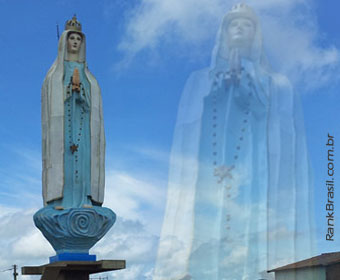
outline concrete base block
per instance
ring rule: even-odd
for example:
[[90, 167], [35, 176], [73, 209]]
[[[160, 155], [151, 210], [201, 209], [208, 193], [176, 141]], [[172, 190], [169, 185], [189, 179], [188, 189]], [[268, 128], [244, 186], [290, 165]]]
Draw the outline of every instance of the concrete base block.
[[104, 272], [116, 270], [125, 269], [126, 265], [125, 260], [103, 260], [99, 261], [62, 261], [44, 265], [40, 266], [28, 266], [22, 267], [22, 275], [42, 275], [41, 280], [75, 280], [73, 279], [82, 280], [89, 280], [89, 275], [91, 274]]

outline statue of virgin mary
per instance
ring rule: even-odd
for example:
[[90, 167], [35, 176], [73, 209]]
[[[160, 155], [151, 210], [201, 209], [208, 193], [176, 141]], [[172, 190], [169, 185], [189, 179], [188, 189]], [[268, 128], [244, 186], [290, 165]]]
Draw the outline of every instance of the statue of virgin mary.
[[34, 222], [56, 251], [57, 255], [50, 258], [50, 262], [76, 260], [85, 260], [92, 261], [96, 259], [96, 255], [89, 255], [90, 248], [103, 237], [116, 221], [116, 214], [108, 208], [102, 207], [104, 196], [104, 161], [105, 145], [101, 94], [97, 81], [87, 68], [85, 56], [85, 36], [81, 29], [81, 25], [75, 17], [66, 22], [65, 30], [60, 37], [57, 58], [49, 70], [45, 78], [42, 89], [42, 148], [43, 170], [42, 174], [44, 207], [35, 213]]
[[244, 280], [273, 279], [266, 271], [313, 255], [313, 191], [301, 111], [297, 97], [286, 77], [272, 71], [263, 52], [260, 22], [252, 9], [244, 4], [237, 4], [224, 16], [218, 35], [210, 68], [194, 72], [188, 80], [181, 98], [170, 161], [168, 196], [155, 271], [154, 280], [177, 280], [181, 279], [206, 280]]
[[81, 26], [75, 16], [66, 23], [65, 30], [60, 37], [57, 58], [49, 70], [45, 78], [42, 89], [42, 127], [43, 187], [43, 195], [44, 205], [51, 205], [57, 209], [98, 206], [102, 205], [104, 196], [104, 155], [105, 145], [101, 94], [97, 81], [88, 69], [86, 62], [86, 48], [85, 35], [81, 31]]

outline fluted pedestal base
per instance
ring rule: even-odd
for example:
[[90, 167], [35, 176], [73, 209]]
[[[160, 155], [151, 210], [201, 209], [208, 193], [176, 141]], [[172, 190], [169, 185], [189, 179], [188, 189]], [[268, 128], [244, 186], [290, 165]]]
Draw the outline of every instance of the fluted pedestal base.
[[[56, 257], [51, 258], [51, 262], [62, 260], [96, 260], [94, 259], [83, 259], [85, 258], [74, 259], [74, 256], [83, 256], [88, 255], [90, 248], [103, 237], [112, 226], [116, 220], [116, 216], [114, 212], [108, 208], [96, 206], [89, 208], [73, 208], [61, 210], [57, 210], [52, 207], [47, 206], [39, 210], [34, 216], [34, 221], [36, 225], [50, 243], [57, 253]], [[71, 256], [71, 259], [65, 259], [65, 256]], [[62, 256], [64, 257], [63, 259], [59, 258]]]

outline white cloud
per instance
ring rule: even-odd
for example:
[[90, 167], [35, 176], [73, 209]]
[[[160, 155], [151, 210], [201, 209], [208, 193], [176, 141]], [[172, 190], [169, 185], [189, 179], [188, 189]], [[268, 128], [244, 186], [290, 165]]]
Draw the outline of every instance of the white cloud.
[[26, 205], [26, 207], [37, 207], [42, 204], [41, 193], [41, 159], [40, 152], [26, 148], [20, 148], [9, 146], [2, 144], [1, 146], [7, 150], [10, 154], [11, 161], [7, 161], [4, 165], [0, 165], [0, 175], [1, 179], [0, 184], [0, 205], [18, 205], [19, 207], [22, 205]]
[[92, 251], [102, 258], [126, 259], [130, 263], [144, 264], [153, 261], [155, 257], [155, 249], [158, 244], [158, 237], [150, 233], [148, 233], [144, 225], [139, 222], [135, 222], [130, 220], [121, 219], [114, 225], [112, 229], [107, 235], [103, 241], [98, 243]]
[[126, 268], [126, 269], [111, 273], [112, 277], [115, 277], [116, 279], [125, 280], [141, 279], [141, 275], [143, 275], [143, 266], [141, 265], [131, 265], [131, 266]]
[[142, 147], [130, 146], [128, 147], [129, 151], [130, 151], [134, 152], [140, 156], [144, 157], [145, 158], [149, 161], [151, 160], [152, 161], [157, 162], [157, 164], [164, 164], [168, 165], [169, 159], [169, 152], [159, 149], [157, 149], [153, 147]]
[[135, 177], [127, 172], [120, 172], [115, 170], [107, 171], [106, 180], [106, 187], [105, 200], [104, 204], [108, 207], [114, 210], [118, 217], [135, 221], [140, 221], [147, 225], [148, 230], [156, 234], [159, 234], [161, 221], [162, 221], [166, 196], [166, 182], [150, 176], [149, 172], [143, 174], [147, 178], [141, 177]]
[[339, 50], [333, 46], [329, 46], [325, 48], [319, 46], [316, 42], [320, 36], [316, 20], [312, 14], [304, 14], [300, 16], [299, 23], [294, 22], [293, 17], [299, 18], [299, 16], [293, 14], [286, 17], [276, 17], [276, 13], [271, 15], [263, 15], [262, 19], [263, 25], [263, 32], [265, 35], [265, 44], [267, 53], [275, 63], [276, 69], [288, 75], [291, 81], [295, 83], [299, 82], [303, 83], [306, 89], [310, 89], [325, 85], [334, 75], [335, 69], [339, 69]]
[[[38, 209], [6, 208], [0, 205], [0, 249], [0, 270], [16, 264], [20, 267], [26, 265], [39, 265], [47, 262], [49, 254], [53, 253], [51, 248], [38, 230], [34, 227], [33, 220], [33, 214]], [[11, 272], [5, 272], [0, 275], [1, 280], [8, 280], [12, 279]], [[24, 278], [27, 279], [39, 279], [38, 278], [31, 278]]]
[[123, 172], [115, 170], [109, 170], [106, 176], [106, 185], [105, 206], [110, 207], [117, 215], [117, 219], [116, 223], [106, 236], [94, 247], [92, 251], [102, 258], [119, 259], [125, 259], [127, 262], [127, 269], [120, 271], [116, 271], [109, 274], [116, 278], [124, 280], [147, 279], [151, 279], [152, 270], [156, 257], [160, 229], [163, 218], [163, 208], [165, 203], [166, 183], [156, 178], [151, 179], [149, 172], [145, 172], [143, 176], [132, 175], [127, 171]]
[[[219, 23], [222, 17], [236, 1], [208, 0], [188, 0], [184, 1], [178, 0], [142, 0], [140, 5], [132, 11], [126, 23], [126, 31], [118, 48], [125, 52], [125, 58], [122, 62], [125, 66], [132, 60], [135, 55], [142, 51], [152, 51], [153, 54], [166, 45], [167, 56], [175, 53], [192, 60], [192, 56], [204, 55], [208, 58], [213, 50], [206, 48], [205, 42], [213, 40], [217, 32]], [[302, 82], [310, 88], [321, 86], [331, 79], [339, 66], [339, 51], [334, 46], [322, 47], [317, 43], [320, 36], [316, 18], [313, 8], [314, 0], [248, 0], [247, 3], [255, 9], [261, 19], [265, 41], [266, 49], [271, 59], [271, 63], [275, 65], [275, 69], [287, 75], [296, 82]]]
[[132, 12], [126, 25], [126, 33], [118, 48], [126, 52], [127, 63], [141, 50], [150, 48], [155, 49], [164, 41], [175, 42], [181, 45], [181, 42], [187, 43], [190, 42], [200, 42], [210, 36], [214, 26], [217, 26], [218, 19], [222, 16], [223, 6], [225, 6], [221, 1], [199, 0], [188, 0], [184, 1], [176, 0], [165, 0], [161, 1], [155, 0], [143, 0], [140, 5]]
[[51, 256], [55, 254], [52, 247], [48, 242], [38, 230], [38, 229], [34, 228], [27, 232], [14, 243], [12, 247], [12, 252], [14, 257], [19, 258], [27, 258], [27, 259], [31, 258], [42, 259], [47, 257], [45, 256]]

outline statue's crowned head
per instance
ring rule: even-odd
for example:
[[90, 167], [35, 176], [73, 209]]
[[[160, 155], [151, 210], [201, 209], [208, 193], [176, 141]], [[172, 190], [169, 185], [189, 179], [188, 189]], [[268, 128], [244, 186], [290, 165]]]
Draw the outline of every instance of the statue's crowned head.
[[238, 55], [249, 60], [258, 65], [266, 66], [266, 69], [268, 65], [262, 47], [262, 36], [260, 20], [253, 9], [245, 3], [239, 3], [235, 5], [225, 14], [221, 24], [219, 32], [217, 36], [217, 40], [213, 54], [212, 67], [216, 68], [221, 68], [225, 67], [225, 63], [230, 60], [233, 53], [237, 50]]
[[257, 25], [258, 20], [256, 15], [254, 11], [251, 7], [246, 4], [242, 3], [237, 3], [239, 4], [234, 5], [231, 9], [225, 16], [225, 20], [227, 24], [230, 24], [231, 21], [237, 18], [245, 18], [250, 20], [254, 23], [253, 24]]
[[80, 22], [77, 20], [76, 15], [74, 15], [71, 20], [66, 21], [65, 26], [65, 30], [68, 30], [76, 32], [80, 32], [82, 31], [82, 27]]
[[[66, 60], [75, 61], [84, 61], [85, 55], [84, 42], [84, 35], [82, 32], [82, 26], [81, 24], [77, 19], [75, 14], [71, 19], [66, 21], [65, 26], [65, 30], [62, 37], [66, 37], [61, 40], [65, 42], [61, 45], [64, 49], [64, 45], [66, 50], [65, 58]], [[66, 44], [65, 46], [64, 43]]]
[[238, 53], [243, 57], [247, 57], [253, 61], [257, 61], [260, 59], [262, 51], [262, 39], [260, 23], [256, 14], [253, 9], [246, 4], [242, 3], [238, 3], [231, 8], [225, 15], [222, 22], [217, 39], [217, 45], [215, 53], [216, 59], [223, 58], [229, 60], [232, 49], [238, 49]]
[[232, 7], [232, 8], [226, 15], [224, 20], [225, 20], [224, 24], [226, 29], [227, 36], [229, 44], [229, 47], [245, 48], [247, 49], [251, 48], [254, 38], [256, 30], [257, 24], [257, 20], [256, 16], [254, 12], [250, 7], [245, 4], [240, 3]]

